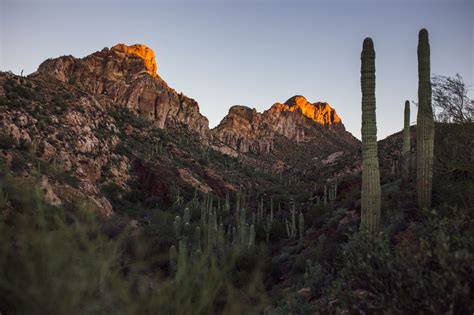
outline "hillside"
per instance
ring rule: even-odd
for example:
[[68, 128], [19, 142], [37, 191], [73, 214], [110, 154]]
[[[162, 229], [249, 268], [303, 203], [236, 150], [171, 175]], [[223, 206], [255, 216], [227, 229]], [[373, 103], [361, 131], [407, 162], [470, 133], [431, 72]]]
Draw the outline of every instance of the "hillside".
[[[474, 201], [473, 124], [435, 123], [432, 208], [420, 210], [417, 204], [416, 126], [410, 127], [410, 152], [404, 156], [402, 131], [373, 143], [380, 175], [381, 225], [374, 238], [359, 229], [361, 222], [362, 145], [344, 126], [342, 117], [327, 102], [311, 102], [299, 94], [282, 103], [277, 102], [261, 113], [242, 105], [232, 106], [219, 125], [211, 130], [196, 101], [172, 89], [159, 75], [154, 52], [146, 46], [118, 44], [82, 58], [67, 56], [45, 60], [33, 74], [25, 77], [0, 71], [0, 239], [0, 272], [0, 314], [149, 314], [267, 314], [432, 313], [471, 314], [472, 309], [474, 235], [471, 227]], [[409, 159], [408, 176], [402, 178], [402, 159]]]
[[[339, 116], [327, 103], [311, 104], [302, 96], [292, 97], [284, 104], [276, 103], [263, 114], [241, 107], [232, 107], [220, 125], [211, 131], [206, 118], [199, 113], [199, 106], [194, 100], [176, 92], [159, 77], [153, 51], [144, 45], [127, 46], [120, 43], [110, 49], [106, 48], [81, 59], [65, 56], [44, 61], [35, 73], [25, 78], [6, 73], [0, 74], [1, 125], [6, 143], [3, 155], [8, 166], [13, 164], [27, 174], [32, 172], [45, 173], [37, 166], [36, 159], [55, 168], [54, 172], [67, 174], [75, 179], [75, 187], [66, 188], [89, 199], [107, 215], [112, 213], [113, 207], [103, 192], [105, 187], [113, 185], [130, 192], [136, 181], [146, 183], [142, 193], [169, 206], [178, 190], [188, 196], [196, 191], [202, 193], [215, 193], [221, 196], [244, 187], [262, 187], [281, 182], [283, 177], [293, 176], [306, 168], [321, 169], [328, 163], [355, 154], [360, 142], [346, 131]], [[52, 186], [52, 194], [71, 200], [58, 185]], [[241, 115], [241, 109], [249, 115]]]

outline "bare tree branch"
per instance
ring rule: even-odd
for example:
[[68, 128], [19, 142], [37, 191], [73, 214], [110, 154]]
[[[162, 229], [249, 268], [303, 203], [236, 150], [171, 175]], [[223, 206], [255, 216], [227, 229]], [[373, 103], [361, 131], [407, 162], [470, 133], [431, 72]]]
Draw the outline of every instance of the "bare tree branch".
[[436, 120], [442, 122], [461, 123], [472, 122], [474, 119], [474, 103], [468, 96], [469, 89], [465, 84], [462, 77], [457, 73], [454, 77], [450, 77], [439, 75], [432, 75], [432, 102], [435, 113], [434, 113]]

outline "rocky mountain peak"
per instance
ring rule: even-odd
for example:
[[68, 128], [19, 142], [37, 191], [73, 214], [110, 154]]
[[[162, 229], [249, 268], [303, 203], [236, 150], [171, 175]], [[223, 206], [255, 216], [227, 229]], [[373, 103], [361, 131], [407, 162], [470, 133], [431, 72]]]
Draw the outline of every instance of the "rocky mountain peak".
[[52, 77], [58, 80], [78, 87], [94, 96], [103, 107], [114, 106], [126, 107], [133, 112], [153, 122], [159, 128], [175, 127], [177, 123], [185, 126], [189, 129], [205, 137], [207, 136], [209, 129], [207, 118], [200, 114], [198, 103], [169, 87], [165, 81], [156, 74], [157, 67], [153, 50], [146, 46], [138, 44], [129, 46], [124, 44], [118, 44], [110, 48], [105, 48], [83, 58], [76, 58], [72, 56], [64, 56], [47, 60], [40, 65], [37, 71], [31, 77]]
[[326, 102], [322, 102], [310, 103], [305, 97], [300, 95], [297, 95], [292, 97], [282, 104], [281, 103], [277, 103], [272, 106], [272, 111], [287, 112], [298, 112], [298, 111], [306, 117], [319, 124], [323, 125], [327, 125], [342, 124], [341, 118], [337, 114], [335, 110]]
[[145, 45], [141, 44], [137, 44], [129, 46], [125, 44], [120, 43], [112, 47], [111, 49], [119, 53], [123, 53], [130, 56], [130, 55], [135, 56], [143, 60], [148, 73], [155, 78], [157, 75], [157, 67], [155, 59], [155, 55], [153, 50]]
[[336, 148], [338, 145], [328, 144], [329, 139], [334, 139], [343, 146], [347, 145], [351, 147], [357, 146], [358, 142], [351, 134], [346, 131], [341, 119], [330, 105], [324, 102], [311, 103], [303, 96], [297, 95], [292, 97], [283, 103], [275, 103], [267, 110], [262, 113], [250, 108], [240, 105], [232, 106], [228, 114], [213, 131], [215, 137], [228, 146], [240, 152], [269, 153], [274, 149], [275, 139], [280, 136], [298, 143], [305, 143], [317, 139], [327, 147]]

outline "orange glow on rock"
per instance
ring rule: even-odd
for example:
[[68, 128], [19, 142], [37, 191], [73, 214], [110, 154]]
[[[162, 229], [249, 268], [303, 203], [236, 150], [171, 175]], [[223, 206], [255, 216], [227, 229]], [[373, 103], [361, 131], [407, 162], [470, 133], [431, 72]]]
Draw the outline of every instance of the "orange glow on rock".
[[319, 124], [328, 125], [337, 124], [341, 123], [341, 120], [334, 109], [327, 103], [320, 103], [320, 102], [312, 104], [306, 98], [302, 96], [294, 96], [287, 101], [283, 104], [277, 103], [272, 106], [275, 110], [282, 112], [286, 111], [289, 112], [294, 112], [299, 111], [305, 116], [310, 119]]
[[137, 44], [130, 46], [123, 44], [118, 44], [112, 47], [113, 50], [117, 50], [123, 52], [128, 55], [133, 55], [138, 57], [143, 60], [148, 73], [154, 77], [157, 77], [157, 66], [155, 60], [155, 55], [153, 50], [145, 45]]

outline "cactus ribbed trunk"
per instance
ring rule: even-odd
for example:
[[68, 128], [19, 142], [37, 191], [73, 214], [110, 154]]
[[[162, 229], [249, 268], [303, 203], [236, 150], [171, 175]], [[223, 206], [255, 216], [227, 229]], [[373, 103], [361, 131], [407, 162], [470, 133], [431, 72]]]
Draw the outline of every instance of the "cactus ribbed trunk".
[[408, 100], [405, 102], [404, 115], [404, 123], [403, 136], [402, 159], [402, 178], [406, 180], [409, 178], [410, 170], [410, 114], [410, 103]]
[[416, 134], [417, 132], [417, 182], [418, 204], [420, 209], [431, 207], [433, 167], [434, 131], [434, 124], [433, 113], [431, 103], [431, 97], [432, 93], [430, 77], [430, 49], [427, 29], [423, 29], [419, 32], [418, 55], [418, 74], [419, 78], [418, 93], [418, 98], [419, 104], [418, 108]]
[[366, 38], [363, 44], [363, 50], [361, 56], [361, 78], [362, 100], [362, 126], [361, 130], [362, 136], [362, 153], [363, 157], [362, 168], [361, 214], [361, 230], [366, 232], [371, 236], [377, 235], [379, 228], [381, 200], [379, 165], [377, 150], [376, 106], [375, 93], [375, 54], [372, 39]]

